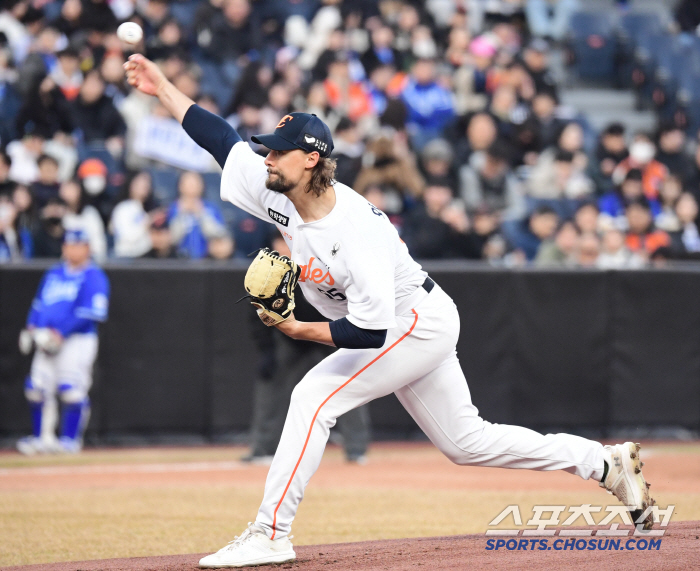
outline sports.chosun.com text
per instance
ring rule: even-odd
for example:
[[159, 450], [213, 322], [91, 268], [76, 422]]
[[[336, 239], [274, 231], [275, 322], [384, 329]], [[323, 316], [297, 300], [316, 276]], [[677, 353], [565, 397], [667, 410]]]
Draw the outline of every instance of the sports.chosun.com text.
[[485, 550], [495, 550], [505, 549], [511, 551], [553, 550], [557, 551], [576, 550], [581, 551], [585, 550], [612, 551], [637, 551], [660, 550], [662, 538], [638, 539], [633, 538], [625, 539], [597, 538], [581, 539], [572, 538], [542, 539], [531, 539], [519, 538], [517, 539], [487, 539]]

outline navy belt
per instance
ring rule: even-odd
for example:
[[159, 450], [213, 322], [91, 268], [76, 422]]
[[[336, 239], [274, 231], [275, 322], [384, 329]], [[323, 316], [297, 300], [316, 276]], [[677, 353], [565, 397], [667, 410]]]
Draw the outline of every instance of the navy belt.
[[431, 292], [435, 285], [435, 283], [430, 277], [426, 277], [425, 281], [423, 282], [422, 287], [424, 289], [429, 293]]

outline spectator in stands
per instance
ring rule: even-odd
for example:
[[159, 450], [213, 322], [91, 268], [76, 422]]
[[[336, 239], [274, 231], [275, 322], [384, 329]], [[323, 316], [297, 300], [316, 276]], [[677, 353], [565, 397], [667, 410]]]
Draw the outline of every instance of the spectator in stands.
[[23, 126], [23, 136], [21, 140], [11, 141], [5, 149], [11, 160], [11, 165], [9, 175], [10, 178], [20, 184], [29, 185], [37, 179], [39, 174], [38, 170], [37, 161], [43, 150], [45, 139], [44, 133], [37, 129], [36, 125], [30, 122]]
[[209, 23], [197, 35], [198, 44], [208, 59], [218, 64], [218, 71], [230, 85], [234, 85], [240, 77], [241, 73], [247, 62], [262, 47], [261, 28], [256, 14], [251, 8], [249, 0], [224, 0], [221, 6], [221, 12], [214, 12]]
[[543, 90], [536, 93], [532, 101], [532, 111], [538, 126], [538, 143], [541, 148], [546, 148], [556, 144], [559, 137], [562, 131], [565, 126], [565, 122], [557, 116], [556, 111], [558, 103], [555, 94], [550, 90]]
[[58, 176], [59, 168], [58, 162], [54, 157], [47, 155], [42, 155], [37, 159], [38, 173], [38, 179], [30, 185], [30, 190], [38, 207], [42, 208], [49, 200], [58, 196], [59, 188]]
[[363, 160], [363, 166], [354, 183], [354, 189], [362, 195], [369, 185], [376, 185], [392, 191], [392, 205], [389, 212], [400, 212], [403, 208], [406, 200], [413, 200], [421, 196], [424, 186], [424, 180], [415, 166], [410, 160], [399, 155], [399, 151], [394, 139], [394, 133], [386, 130], [367, 143]]
[[597, 233], [600, 225], [599, 220], [600, 211], [595, 201], [585, 201], [576, 208], [573, 219], [574, 224], [580, 233]]
[[78, 21], [78, 27], [100, 32], [104, 32], [115, 29], [117, 24], [116, 17], [107, 3], [102, 0], [82, 0]]
[[585, 173], [588, 162], [587, 156], [583, 150], [583, 130], [579, 124], [572, 122], [563, 129], [558, 139], [557, 146], [546, 149], [540, 156], [536, 165], [532, 170], [528, 184], [528, 195], [534, 198], [555, 200], [566, 199], [582, 199], [591, 196], [594, 191], [593, 183]]
[[685, 152], [687, 140], [685, 132], [679, 127], [673, 123], [665, 123], [660, 127], [657, 139], [658, 149], [656, 159], [666, 167], [669, 173], [684, 179], [690, 176], [692, 172], [693, 164], [690, 158]]
[[33, 249], [33, 257], [40, 258], [60, 258], [62, 254], [62, 246], [64, 233], [63, 220], [67, 212], [66, 206], [60, 198], [51, 198], [41, 210], [40, 219], [40, 223], [32, 237]]
[[121, 150], [123, 146], [123, 140], [126, 130], [126, 125], [121, 115], [114, 105], [111, 99], [105, 95], [105, 83], [100, 72], [94, 69], [86, 74], [78, 96], [71, 104], [71, 115], [73, 124], [80, 132], [81, 140], [85, 143], [102, 142], [109, 149]]
[[406, 216], [403, 237], [412, 255], [418, 259], [439, 259], [461, 257], [480, 258], [480, 253], [473, 252], [467, 235], [470, 228], [470, 223], [463, 206], [454, 200], [453, 190], [445, 184], [431, 184], [425, 188], [422, 201]]
[[506, 242], [500, 230], [500, 218], [499, 214], [486, 206], [482, 205], [472, 213], [472, 228], [468, 235], [470, 245], [475, 258], [480, 258], [486, 260], [493, 261], [500, 260], [504, 256], [506, 249]]
[[169, 2], [165, 0], [146, 0], [138, 3], [137, 9], [137, 13], [143, 21], [145, 35], [150, 41], [154, 38], [163, 24], [167, 21], [169, 12], [168, 7]]
[[603, 233], [601, 250], [596, 263], [597, 267], [601, 269], [631, 269], [643, 267], [645, 263], [643, 257], [629, 250], [625, 244], [625, 234], [620, 230], [616, 228], [610, 228]]
[[632, 169], [639, 169], [642, 173], [642, 186], [644, 194], [648, 199], [656, 200], [662, 182], [666, 177], [668, 173], [667, 167], [654, 158], [656, 154], [656, 147], [649, 136], [644, 133], [637, 133], [629, 149], [629, 156], [618, 164], [613, 173], [613, 182], [620, 184], [624, 179], [626, 174]]
[[115, 207], [111, 215], [110, 230], [114, 238], [114, 256], [121, 258], [134, 258], [143, 256], [149, 253], [153, 246], [151, 239], [152, 222], [157, 213], [155, 209], [156, 205], [152, 195], [152, 183], [150, 175], [145, 170], [136, 174], [126, 186], [127, 192]]
[[66, 101], [73, 101], [78, 95], [83, 81], [83, 75], [80, 70], [80, 60], [78, 52], [75, 48], [69, 47], [62, 50], [57, 53], [57, 65], [51, 72], [49, 76], [62, 93]]
[[305, 112], [316, 115], [320, 118], [332, 129], [336, 128], [342, 116], [339, 111], [337, 111], [330, 105], [328, 93], [325, 84], [317, 81], [309, 86], [306, 98]]
[[459, 187], [459, 183], [458, 174], [455, 169], [453, 164], [454, 160], [454, 152], [452, 146], [447, 140], [441, 138], [439, 139], [434, 139], [425, 145], [420, 155], [420, 165], [422, 173], [426, 179], [430, 180], [441, 179], [446, 181], [455, 193]]
[[371, 31], [371, 42], [370, 46], [362, 55], [360, 60], [368, 77], [378, 67], [384, 65], [389, 65], [397, 69], [403, 69], [403, 57], [394, 47], [394, 32], [389, 26], [381, 25]]
[[211, 239], [222, 238], [228, 235], [221, 213], [215, 205], [202, 199], [204, 184], [202, 177], [198, 173], [186, 172], [181, 175], [178, 185], [179, 198], [171, 207], [168, 214], [168, 221], [173, 242], [177, 248], [179, 256], [196, 259], [206, 257], [208, 250], [208, 244]]
[[537, 166], [531, 174], [528, 187], [528, 195], [534, 198], [555, 200], [568, 199], [578, 200], [588, 198], [593, 195], [594, 188], [591, 180], [587, 177], [582, 169], [576, 165], [574, 153], [558, 148], [553, 154], [543, 153]]
[[372, 101], [365, 85], [360, 81], [353, 79], [350, 72], [350, 61], [348, 53], [342, 51], [335, 53], [335, 59], [330, 64], [327, 78], [323, 81], [328, 103], [340, 116], [346, 116], [354, 121], [358, 121], [372, 112]]
[[676, 19], [681, 30], [692, 34], [696, 33], [698, 26], [700, 26], [700, 5], [694, 0], [681, 0], [676, 9]]
[[557, 85], [549, 69], [549, 47], [548, 42], [541, 38], [533, 38], [522, 52], [522, 64], [534, 83], [534, 87], [536, 91], [548, 91], [552, 93], [556, 96], [557, 92]]
[[177, 21], [171, 17], [166, 17], [158, 26], [157, 34], [148, 40], [146, 54], [149, 59], [155, 61], [168, 59], [172, 55], [182, 56], [186, 51], [186, 46], [182, 35], [182, 31]]
[[568, 26], [571, 16], [579, 9], [580, 4], [579, 0], [527, 0], [525, 4], [525, 13], [527, 17], [527, 23], [531, 33], [536, 36], [545, 37], [560, 41], [564, 39], [568, 31]]
[[356, 124], [349, 119], [344, 117], [339, 121], [333, 138], [334, 146], [332, 156], [336, 161], [337, 165], [336, 170], [336, 180], [342, 183], [352, 187], [355, 180], [362, 167], [362, 157], [364, 150], [364, 145], [359, 131]]
[[454, 116], [454, 111], [451, 93], [436, 81], [435, 61], [431, 58], [421, 58], [414, 64], [409, 78], [401, 94], [402, 99], [408, 110], [408, 126], [414, 147], [419, 150], [432, 139], [440, 137], [445, 127]]
[[19, 260], [21, 257], [21, 244], [15, 228], [16, 210], [11, 198], [7, 195], [0, 195], [0, 263]]
[[509, 226], [504, 226], [504, 230], [512, 248], [523, 253], [527, 261], [533, 261], [537, 254], [539, 248], [543, 241], [552, 239], [557, 229], [559, 222], [559, 218], [555, 210], [548, 206], [543, 205], [537, 207], [525, 221], [519, 221]]
[[669, 175], [664, 181], [660, 190], [660, 203], [661, 211], [654, 217], [655, 227], [670, 233], [679, 231], [682, 228], [676, 212], [676, 205], [683, 192], [683, 187], [681, 179], [674, 175]]
[[149, 231], [149, 239], [153, 248], [143, 257], [157, 259], [168, 259], [177, 258], [177, 253], [172, 240], [172, 236], [168, 224], [166, 216], [162, 215], [153, 217]]
[[10, 157], [4, 151], [0, 150], [0, 195], [11, 195], [18, 183], [10, 179], [10, 171], [12, 162]]
[[507, 145], [501, 141], [496, 141], [489, 148], [479, 166], [464, 165], [459, 171], [460, 183], [460, 194], [468, 209], [475, 209], [484, 205], [497, 212], [505, 219], [510, 220], [519, 219], [525, 216], [525, 204], [522, 186], [510, 169], [509, 164], [510, 153]]
[[90, 204], [96, 207], [102, 216], [106, 219], [112, 207], [112, 194], [114, 190], [108, 186], [109, 179], [109, 175], [107, 167], [100, 159], [94, 158], [89, 158], [82, 162], [77, 169], [77, 175], [80, 182], [81, 186], [86, 192]]
[[681, 230], [671, 235], [675, 242], [680, 244], [684, 253], [691, 254], [696, 260], [700, 251], [700, 234], [696, 220], [698, 216], [698, 204], [694, 196], [690, 193], [685, 192], [681, 195], [676, 204], [676, 214], [678, 218]]
[[72, 179], [61, 183], [58, 195], [66, 206], [66, 213], [63, 218], [63, 227], [67, 230], [80, 230], [86, 234], [93, 259], [100, 264], [106, 260], [107, 254], [107, 244], [104, 224], [98, 210], [93, 206], [87, 203], [88, 198], [83, 187], [78, 180]]
[[625, 208], [628, 229], [625, 242], [628, 249], [641, 255], [647, 258], [660, 248], [671, 246], [671, 241], [669, 235], [665, 232], [654, 227], [653, 219], [649, 200], [644, 196], [639, 197], [628, 201]]
[[584, 232], [579, 238], [576, 251], [575, 252], [575, 262], [577, 266], [591, 268], [596, 267], [598, 258], [601, 251], [601, 242], [599, 237], [596, 233], [590, 232]]
[[700, 143], [696, 141], [695, 152], [693, 156], [692, 166], [687, 176], [684, 180], [684, 187], [698, 199], [700, 198]]
[[[456, 164], [463, 164], [468, 162], [472, 166], [478, 166], [485, 156], [486, 152], [496, 140], [498, 136], [498, 130], [496, 120], [489, 114], [484, 112], [480, 112], [464, 118], [464, 122], [460, 121], [458, 123], [456, 139]], [[458, 127], [463, 123], [463, 129]]]
[[31, 89], [24, 99], [23, 105], [19, 112], [17, 119], [17, 125], [34, 125], [36, 130], [43, 133], [48, 140], [58, 132], [69, 133], [73, 130], [73, 124], [70, 115], [70, 109], [69, 104], [63, 92], [57, 85], [52, 76], [45, 76], [36, 89]]
[[576, 256], [579, 246], [579, 241], [580, 235], [579, 230], [572, 221], [564, 221], [559, 228], [554, 236], [541, 242], [538, 248], [534, 263], [538, 266], [573, 266], [576, 262]]
[[603, 194], [612, 191], [615, 186], [612, 179], [613, 173], [616, 167], [629, 156], [625, 139], [625, 127], [620, 123], [612, 123], [603, 130], [599, 137], [598, 145], [589, 166], [588, 173], [591, 178], [594, 182], [598, 193]]
[[[643, 183], [643, 176], [641, 171], [637, 169], [633, 169], [628, 171], [623, 182], [617, 190], [607, 193], [600, 198], [598, 204], [601, 215], [602, 223], [607, 226], [613, 225], [623, 230], [627, 230], [627, 219], [625, 211], [625, 205], [629, 202], [644, 196]], [[652, 199], [647, 201], [654, 217], [660, 215], [661, 209], [657, 201]]]
[[497, 53], [497, 41], [495, 37], [486, 34], [475, 38], [469, 43], [468, 53], [464, 57], [462, 65], [455, 71], [454, 78], [456, 112], [463, 113], [474, 112], [483, 109], [487, 102], [487, 93], [491, 89], [496, 73], [493, 67], [493, 60]]
[[213, 237], [208, 241], [208, 246], [207, 257], [217, 260], [224, 260], [229, 259], [232, 257], [234, 250], [234, 243], [230, 236], [226, 235]]
[[33, 237], [39, 228], [39, 214], [35, 204], [31, 193], [27, 187], [22, 185], [17, 185], [12, 194], [12, 201], [15, 208], [16, 215], [15, 220], [15, 228], [20, 244], [22, 254], [24, 258], [32, 258], [34, 249], [33, 241]]

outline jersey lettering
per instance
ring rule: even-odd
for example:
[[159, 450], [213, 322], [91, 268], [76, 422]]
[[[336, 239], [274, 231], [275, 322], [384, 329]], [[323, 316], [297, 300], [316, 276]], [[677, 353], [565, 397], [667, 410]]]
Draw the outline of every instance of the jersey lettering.
[[368, 202], [368, 204], [374, 214], [381, 217], [383, 214], [381, 210], [380, 210], [375, 206]]
[[321, 268], [312, 268], [313, 261], [317, 258], [311, 257], [307, 265], [301, 265], [301, 272], [299, 280], [304, 283], [307, 279], [317, 284], [325, 283], [328, 285], [333, 286], [335, 282], [329, 270], [324, 273]]
[[268, 215], [276, 222], [286, 227], [287, 227], [290, 219], [286, 216], [268, 207]]
[[340, 292], [335, 289], [337, 288], [332, 288], [329, 290], [324, 290], [320, 288], [317, 288], [319, 292], [323, 293], [325, 295], [330, 299], [338, 301], [344, 301], [347, 299], [345, 295]]
[[63, 281], [53, 276], [50, 276], [42, 293], [42, 300], [45, 305], [52, 305], [64, 301], [75, 301], [78, 295], [80, 288], [80, 282], [76, 281]]

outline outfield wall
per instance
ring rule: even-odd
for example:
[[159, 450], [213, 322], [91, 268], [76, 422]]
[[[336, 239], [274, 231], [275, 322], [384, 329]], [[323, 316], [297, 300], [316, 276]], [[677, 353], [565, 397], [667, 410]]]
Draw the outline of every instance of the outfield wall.
[[[425, 265], [431, 275], [455, 300], [461, 314], [461, 333], [458, 351], [474, 400], [484, 417], [492, 422], [515, 423], [542, 430], [553, 428], [604, 433], [620, 427], [682, 427], [700, 430], [700, 270], [595, 271], [507, 270], [448, 263]], [[102, 327], [89, 436], [108, 440], [111, 435], [181, 434], [207, 438], [246, 431], [251, 415], [252, 382], [258, 373], [260, 356], [250, 333], [258, 324], [248, 303], [234, 304], [244, 293], [242, 283], [246, 265], [172, 261], [106, 265], [113, 292], [109, 322]], [[21, 389], [31, 361], [17, 352], [16, 340], [45, 264], [0, 267], [0, 437], [8, 437], [29, 431], [29, 417]], [[417, 428], [392, 395], [371, 404], [372, 421], [378, 433], [408, 434]]]

